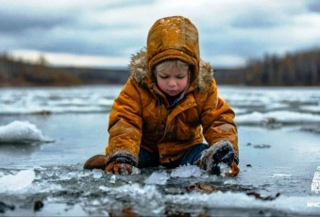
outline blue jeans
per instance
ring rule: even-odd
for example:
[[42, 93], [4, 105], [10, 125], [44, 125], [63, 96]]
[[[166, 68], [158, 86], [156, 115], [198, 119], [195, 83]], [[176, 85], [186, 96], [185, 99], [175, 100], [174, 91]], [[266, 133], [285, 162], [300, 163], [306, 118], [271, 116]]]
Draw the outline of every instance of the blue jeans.
[[[176, 167], [182, 165], [190, 164], [192, 165], [196, 163], [200, 158], [203, 151], [209, 148], [208, 144], [207, 144], [201, 143], [203, 144], [198, 144], [191, 147], [185, 152], [183, 156], [176, 161], [169, 164], [164, 164], [162, 165], [171, 168]], [[139, 157], [138, 168], [155, 167], [160, 165], [159, 156], [156, 152], [156, 154], [151, 153], [145, 149], [141, 148], [140, 150]]]

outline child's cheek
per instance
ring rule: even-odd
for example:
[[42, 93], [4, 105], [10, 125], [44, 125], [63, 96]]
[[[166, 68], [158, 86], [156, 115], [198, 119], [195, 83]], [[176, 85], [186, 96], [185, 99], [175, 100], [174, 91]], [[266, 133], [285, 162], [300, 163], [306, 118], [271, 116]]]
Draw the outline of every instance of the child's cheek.
[[188, 80], [189, 79], [186, 78], [182, 79], [179, 83], [180, 88], [182, 89], [186, 88]]
[[159, 79], [158, 79], [157, 83], [159, 88], [163, 91], [165, 90], [165, 82], [163, 80]]

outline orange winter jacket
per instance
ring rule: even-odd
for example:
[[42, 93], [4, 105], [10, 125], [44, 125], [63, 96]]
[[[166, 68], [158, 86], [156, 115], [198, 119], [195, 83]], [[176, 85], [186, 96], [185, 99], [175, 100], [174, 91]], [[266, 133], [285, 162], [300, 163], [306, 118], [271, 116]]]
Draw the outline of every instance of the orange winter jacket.
[[[177, 16], [159, 19], [150, 29], [147, 44], [147, 50], [142, 50], [132, 57], [130, 68], [131, 75], [118, 97], [114, 102], [110, 115], [108, 131], [109, 131], [109, 142], [106, 148], [106, 154], [109, 159], [119, 155], [131, 155], [137, 165], [140, 148], [159, 154], [160, 163], [164, 164], [174, 162], [184, 154], [190, 147], [203, 142], [203, 136], [210, 146], [223, 139], [229, 140], [232, 144], [236, 154], [238, 156], [238, 146], [237, 129], [233, 120], [235, 114], [228, 104], [222, 99], [218, 97], [217, 87], [210, 64], [200, 60], [197, 28], [186, 18]], [[182, 100], [172, 108], [169, 104], [165, 96], [157, 87], [153, 72], [155, 65], [166, 59], [179, 59], [190, 64], [192, 71], [189, 86]]]

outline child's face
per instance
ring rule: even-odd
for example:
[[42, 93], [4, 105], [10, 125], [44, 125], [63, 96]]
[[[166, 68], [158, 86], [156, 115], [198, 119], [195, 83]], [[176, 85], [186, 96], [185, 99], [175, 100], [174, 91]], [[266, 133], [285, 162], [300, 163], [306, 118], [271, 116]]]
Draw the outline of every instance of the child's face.
[[188, 72], [188, 68], [184, 69], [179, 68], [175, 66], [174, 66], [170, 68], [171, 69], [161, 71], [156, 73], [157, 83], [159, 88], [165, 93], [170, 96], [175, 96], [181, 93], [187, 87], [188, 83], [188, 78], [189, 74]]

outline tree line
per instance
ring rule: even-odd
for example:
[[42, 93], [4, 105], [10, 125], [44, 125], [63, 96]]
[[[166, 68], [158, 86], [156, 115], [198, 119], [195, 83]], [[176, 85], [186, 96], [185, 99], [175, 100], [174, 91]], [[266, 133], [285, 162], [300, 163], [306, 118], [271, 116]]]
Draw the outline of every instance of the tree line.
[[[320, 49], [314, 49], [303, 52], [288, 53], [283, 56], [273, 55], [266, 55], [260, 59], [250, 59], [245, 66], [233, 69], [215, 69], [215, 77], [219, 85], [220, 84], [267, 86], [313, 86], [320, 85]], [[29, 62], [25, 60], [15, 58], [4, 53], [0, 55], [0, 86], [55, 86], [72, 85], [95, 84], [123, 84], [127, 79], [129, 75], [128, 69], [116, 69], [73, 67], [56, 67], [49, 65], [44, 56], [40, 56], [38, 60], [33, 62]]]
[[15, 58], [7, 54], [0, 54], [0, 87], [7, 86], [66, 86], [73, 85], [96, 84], [111, 84], [124, 83], [128, 76], [128, 71], [124, 69], [107, 69], [76, 67], [55, 67], [49, 65], [44, 56], [40, 56], [38, 60], [33, 62]]
[[307, 51], [294, 53], [288, 53], [284, 56], [280, 57], [276, 55], [265, 55], [263, 59], [255, 59], [249, 60], [247, 64], [242, 71], [243, 77], [242, 76], [243, 81], [241, 83], [248, 85], [257, 85], [280, 86], [313, 86], [320, 85], [320, 49], [315, 49]]

